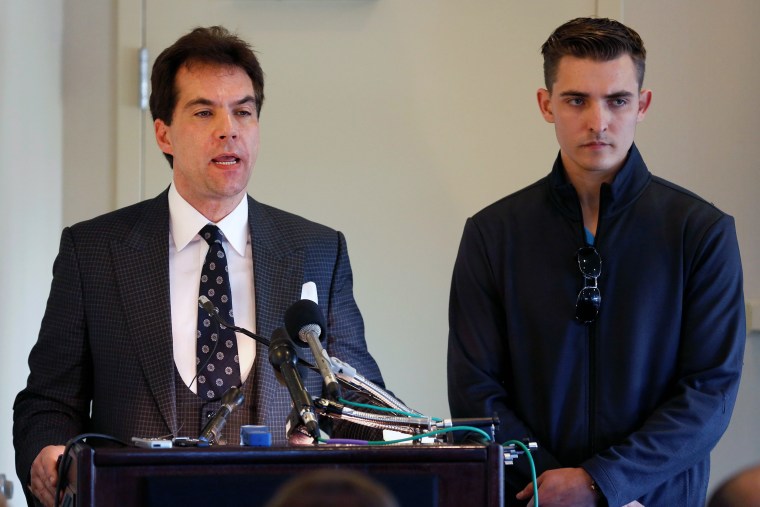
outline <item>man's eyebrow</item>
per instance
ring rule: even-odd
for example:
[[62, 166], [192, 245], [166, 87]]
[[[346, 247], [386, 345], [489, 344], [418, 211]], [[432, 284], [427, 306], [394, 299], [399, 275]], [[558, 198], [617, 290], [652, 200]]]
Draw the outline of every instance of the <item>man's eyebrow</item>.
[[567, 90], [560, 93], [560, 97], [588, 97], [591, 95], [590, 94], [583, 92], [572, 90]]
[[184, 104], [183, 108], [186, 109], [197, 106], [212, 106], [214, 101], [204, 98], [196, 98], [191, 100]]
[[251, 95], [247, 95], [235, 103], [235, 105], [242, 105], [247, 103], [251, 103], [255, 104], [257, 102], [256, 101], [255, 97]]
[[[567, 90], [560, 93], [560, 97], [575, 97], [586, 98], [591, 97], [589, 93], [573, 90]], [[604, 96], [607, 99], [629, 98], [635, 96], [632, 92], [624, 90], [623, 91], [615, 92]]]
[[626, 98], [630, 98], [634, 96], [634, 93], [633, 93], [629, 91], [619, 91], [621, 92], [616, 92], [608, 95], [605, 97], [609, 99]]
[[[185, 109], [197, 106], [214, 106], [216, 102], [206, 98], [200, 97], [191, 100], [187, 102], [184, 106], [184, 110]], [[257, 99], [252, 95], [247, 95], [242, 98], [238, 100], [233, 103], [234, 106], [245, 105], [243, 104], [251, 103], [255, 104]]]

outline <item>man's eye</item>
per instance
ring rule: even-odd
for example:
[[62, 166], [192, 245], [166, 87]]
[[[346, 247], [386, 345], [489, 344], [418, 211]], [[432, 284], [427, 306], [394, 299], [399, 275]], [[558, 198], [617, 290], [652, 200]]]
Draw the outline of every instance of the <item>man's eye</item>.
[[241, 110], [236, 113], [239, 116], [251, 116], [252, 114], [252, 112], [248, 110]]
[[209, 111], [205, 111], [199, 111], [195, 113], [195, 116], [200, 117], [207, 117], [211, 116], [211, 112]]

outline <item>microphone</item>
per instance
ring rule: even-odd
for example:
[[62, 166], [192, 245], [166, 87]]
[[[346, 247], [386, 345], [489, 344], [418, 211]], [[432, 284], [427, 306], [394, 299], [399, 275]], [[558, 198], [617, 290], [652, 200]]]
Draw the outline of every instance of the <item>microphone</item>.
[[268, 347], [269, 345], [269, 340], [246, 329], [229, 323], [220, 316], [217, 309], [209, 299], [202, 294], [198, 299], [199, 306], [205, 310], [205, 311], [222, 325], [236, 332], [239, 332]]
[[307, 299], [302, 299], [293, 304], [286, 310], [284, 318], [287, 331], [296, 343], [302, 344], [308, 344], [315, 358], [316, 364], [323, 378], [329, 399], [338, 400], [341, 396], [341, 388], [333, 371], [330, 358], [322, 346], [320, 340], [323, 335], [325, 327], [323, 315], [317, 304]]
[[269, 360], [276, 372], [278, 380], [287, 387], [295, 408], [312, 438], [316, 441], [319, 435], [319, 429], [316, 414], [312, 400], [305, 388], [300, 375], [296, 368], [297, 356], [293, 343], [285, 329], [278, 328], [274, 331], [269, 347]]
[[235, 408], [241, 405], [244, 399], [244, 395], [238, 388], [233, 386], [222, 396], [221, 402], [221, 406], [214, 415], [204, 427], [198, 439], [201, 445], [212, 445], [220, 442], [220, 436], [229, 416]]

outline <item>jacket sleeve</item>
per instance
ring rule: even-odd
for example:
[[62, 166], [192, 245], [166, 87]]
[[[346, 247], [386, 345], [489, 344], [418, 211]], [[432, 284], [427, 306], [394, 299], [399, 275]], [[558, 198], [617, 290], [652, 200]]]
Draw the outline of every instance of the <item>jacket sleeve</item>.
[[49, 445], [64, 445], [68, 439], [86, 431], [89, 418], [89, 406], [92, 395], [90, 378], [92, 370], [86, 336], [87, 331], [84, 318], [81, 285], [75, 249], [70, 229], [63, 230], [58, 256], [54, 263], [52, 285], [37, 342], [32, 349], [29, 358], [30, 374], [25, 388], [17, 396], [14, 405], [13, 439], [16, 455], [16, 469], [26, 494], [31, 464], [42, 448]]
[[[510, 396], [505, 386], [510, 382], [511, 375], [508, 367], [510, 360], [506, 334], [506, 317], [500, 291], [494, 278], [484, 239], [475, 222], [470, 218], [465, 226], [453, 273], [449, 307], [449, 331], [447, 365], [448, 393], [450, 408], [452, 417], [489, 417], [495, 413], [499, 419], [499, 429], [495, 435], [500, 444], [510, 440], [521, 440], [526, 437], [535, 438], [531, 429], [518, 416], [513, 409]], [[505, 473], [505, 480], [515, 488], [523, 488], [531, 479], [528, 459], [519, 459]], [[538, 450], [532, 453], [536, 466], [537, 475], [548, 469], [560, 467], [558, 461], [538, 442]]]
[[733, 218], [724, 214], [699, 240], [695, 252], [689, 256], [684, 275], [686, 279], [680, 337], [680, 345], [675, 387], [639, 429], [620, 442], [593, 456], [582, 465], [594, 478], [611, 505], [621, 505], [654, 490], [666, 480], [704, 460], [727, 428], [738, 391], [746, 333], [741, 265]]

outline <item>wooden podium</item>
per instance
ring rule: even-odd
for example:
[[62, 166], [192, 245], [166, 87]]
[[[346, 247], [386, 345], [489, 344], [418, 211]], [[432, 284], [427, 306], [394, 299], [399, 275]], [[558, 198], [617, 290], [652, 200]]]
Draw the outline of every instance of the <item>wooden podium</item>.
[[143, 449], [133, 448], [95, 448], [79, 443], [70, 449], [73, 460], [68, 474], [67, 499], [72, 506], [83, 507], [161, 507], [178, 506], [251, 507], [264, 506], [278, 488], [296, 475], [319, 468], [337, 469], [346, 468], [365, 473], [388, 488], [398, 500], [400, 506], [421, 507], [502, 506], [504, 464], [502, 447], [496, 443], [486, 446], [410, 445], [396, 446], [330, 446], [263, 448], [257, 447], [221, 446], [202, 448]]

